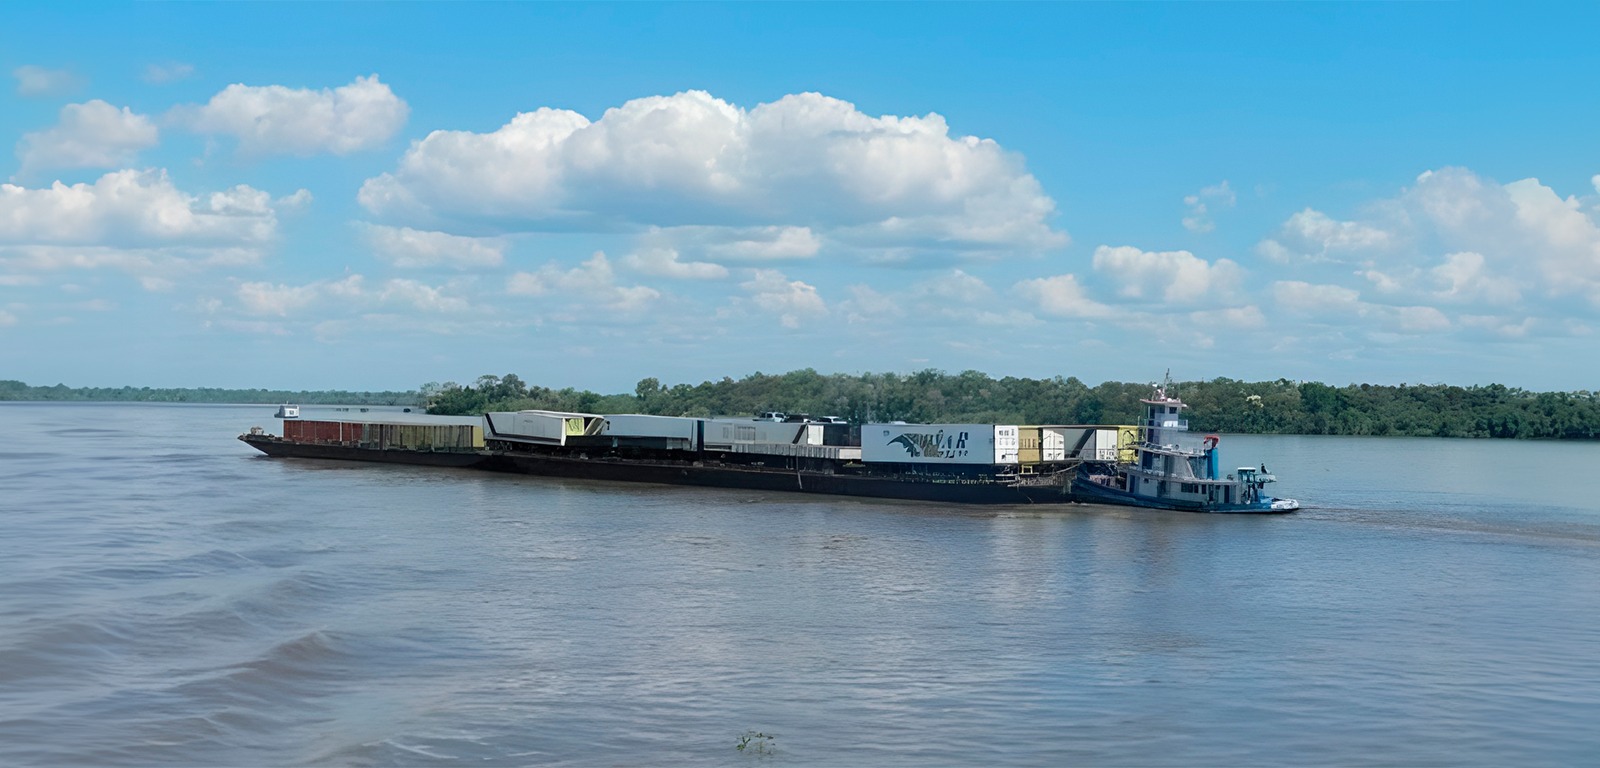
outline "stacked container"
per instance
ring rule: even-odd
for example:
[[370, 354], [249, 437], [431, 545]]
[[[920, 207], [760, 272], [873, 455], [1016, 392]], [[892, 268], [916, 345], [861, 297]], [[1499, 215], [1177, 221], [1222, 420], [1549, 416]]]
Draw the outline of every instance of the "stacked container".
[[1017, 426], [982, 424], [867, 424], [862, 427], [862, 460], [868, 463], [940, 464], [968, 465], [1016, 464], [1018, 460], [1019, 435]]

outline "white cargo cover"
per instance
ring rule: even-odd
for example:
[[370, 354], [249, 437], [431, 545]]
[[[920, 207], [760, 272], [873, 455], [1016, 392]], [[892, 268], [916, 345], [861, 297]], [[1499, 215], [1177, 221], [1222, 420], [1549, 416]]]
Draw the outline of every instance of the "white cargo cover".
[[1065, 461], [1066, 440], [1064, 430], [1060, 428], [1045, 427], [1041, 429], [1041, 460], [1045, 462]]
[[605, 421], [601, 431], [601, 435], [619, 437], [674, 438], [695, 441], [697, 419], [692, 418], [631, 414], [618, 414], [604, 417]]
[[802, 444], [821, 445], [821, 425], [816, 425], [816, 441], [810, 440], [810, 431], [807, 424], [727, 418], [704, 420], [704, 447], [709, 450], [742, 444]]
[[859, 461], [861, 457], [861, 449], [857, 447], [792, 444], [771, 444], [750, 443], [746, 444], [734, 444], [727, 449], [729, 453], [751, 454], [790, 457], [825, 459], [844, 461]]
[[1118, 430], [1113, 427], [1076, 426], [1043, 427], [1044, 449], [1042, 459], [1046, 461], [1054, 461], [1079, 459], [1089, 461], [1117, 461]]
[[862, 460], [869, 463], [968, 464], [984, 465], [1017, 463], [1019, 442], [1018, 428], [1014, 426], [997, 426], [989, 424], [868, 424], [862, 427]]
[[491, 439], [552, 445], [565, 445], [567, 436], [585, 434], [586, 427], [590, 420], [600, 418], [597, 414], [574, 413], [539, 410], [525, 410], [514, 412], [491, 412], [485, 414], [484, 424], [487, 437]]

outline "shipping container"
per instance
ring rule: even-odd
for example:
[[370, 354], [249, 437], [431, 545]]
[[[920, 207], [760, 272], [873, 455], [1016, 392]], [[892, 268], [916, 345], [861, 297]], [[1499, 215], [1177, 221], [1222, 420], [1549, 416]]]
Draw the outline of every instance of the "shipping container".
[[[1117, 461], [1119, 447], [1118, 428], [1114, 428], [1100, 428], [1095, 430], [1095, 435], [1093, 460], [1100, 461]], [[1090, 459], [1086, 455], [1084, 459]]]
[[1014, 425], [995, 425], [994, 430], [994, 439], [995, 447], [994, 464], [1017, 464], [1019, 460], [1019, 427]]
[[1017, 460], [1017, 427], [986, 424], [867, 424], [862, 427], [862, 456], [865, 463], [960, 464], [973, 465], [1014, 464]]
[[1035, 426], [1019, 426], [1018, 461], [1023, 464], [1031, 464], [1043, 461], [1043, 431], [1041, 427]]

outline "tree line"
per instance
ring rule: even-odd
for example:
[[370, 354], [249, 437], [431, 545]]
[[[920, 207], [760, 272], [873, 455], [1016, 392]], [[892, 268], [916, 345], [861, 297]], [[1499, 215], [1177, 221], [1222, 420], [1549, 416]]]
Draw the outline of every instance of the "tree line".
[[262, 389], [107, 387], [68, 387], [63, 384], [48, 386], [30, 386], [18, 380], [0, 380], [0, 401], [147, 402], [269, 404], [418, 405], [422, 403], [420, 393], [413, 391], [356, 392], [332, 390], [312, 391], [295, 391]]
[[[427, 383], [419, 393], [430, 414], [475, 414], [485, 411], [535, 409], [597, 413], [639, 413], [680, 416], [751, 415], [771, 410], [843, 417], [855, 423], [903, 420], [912, 423], [1134, 424], [1143, 410], [1138, 400], [1151, 395], [1152, 383], [1107, 382], [1091, 387], [1074, 377], [1042, 379], [1007, 377], [997, 379], [971, 369], [955, 375], [933, 369], [914, 373], [822, 374], [808, 368], [783, 374], [756, 373], [740, 378], [667, 386], [654, 377], [640, 380], [632, 394], [601, 394], [572, 388], [556, 389], [526, 384], [517, 375], [483, 376], [471, 385]], [[1286, 380], [1251, 382], [1222, 378], [1173, 384], [1168, 393], [1184, 399], [1191, 429], [1202, 432], [1580, 439], [1600, 438], [1600, 392], [1533, 392], [1496, 384], [1481, 386], [1351, 384], [1343, 387]]]

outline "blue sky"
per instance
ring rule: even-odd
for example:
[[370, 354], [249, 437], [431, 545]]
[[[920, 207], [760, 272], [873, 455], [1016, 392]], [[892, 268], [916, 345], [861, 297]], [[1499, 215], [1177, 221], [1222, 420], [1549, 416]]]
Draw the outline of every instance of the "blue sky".
[[1519, 8], [1470, 4], [612, 4], [141, 4], [75, 9], [12, 5], [0, 35], [0, 138], [13, 144], [0, 193], [0, 376], [36, 384], [384, 389], [512, 372], [539, 384], [625, 391], [646, 375], [672, 383], [811, 367], [826, 372], [980, 369], [994, 375], [1129, 380], [1226, 377], [1388, 383], [1503, 383], [1537, 389], [1595, 389], [1600, 322], [1600, 101], [1592, 94], [1600, 13], [1576, 4]]

